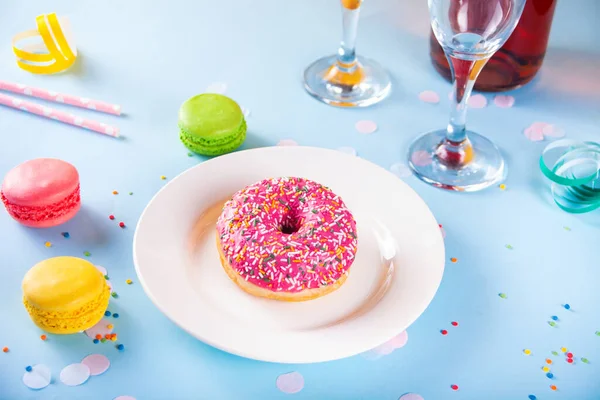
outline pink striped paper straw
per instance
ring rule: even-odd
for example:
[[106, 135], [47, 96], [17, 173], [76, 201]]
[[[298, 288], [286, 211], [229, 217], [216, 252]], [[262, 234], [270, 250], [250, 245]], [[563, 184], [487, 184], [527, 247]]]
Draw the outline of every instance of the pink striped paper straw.
[[86, 129], [117, 138], [120, 137], [118, 128], [95, 121], [79, 117], [69, 113], [64, 112], [20, 99], [5, 95], [0, 94], [0, 105], [2, 105], [55, 120], [68, 124]]
[[0, 80], [0, 90], [3, 90], [19, 94], [35, 97], [54, 102], [63, 103], [82, 108], [84, 108], [115, 115], [121, 115], [121, 106], [107, 103], [102, 101], [90, 99], [83, 97], [75, 96], [20, 84]]

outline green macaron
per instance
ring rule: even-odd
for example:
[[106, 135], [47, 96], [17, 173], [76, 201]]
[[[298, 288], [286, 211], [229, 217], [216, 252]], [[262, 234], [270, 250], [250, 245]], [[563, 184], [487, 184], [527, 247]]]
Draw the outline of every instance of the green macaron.
[[218, 156], [232, 151], [238, 148], [245, 141], [247, 125], [240, 106], [233, 100], [226, 96], [218, 94], [207, 93], [195, 96], [185, 101], [180, 108], [178, 124], [182, 143], [190, 150], [196, 153], [209, 156]]

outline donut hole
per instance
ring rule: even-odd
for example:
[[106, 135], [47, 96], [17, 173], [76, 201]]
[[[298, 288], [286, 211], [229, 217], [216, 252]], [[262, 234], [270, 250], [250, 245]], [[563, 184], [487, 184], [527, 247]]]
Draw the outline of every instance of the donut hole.
[[280, 224], [279, 229], [282, 233], [287, 234], [292, 234], [298, 232], [301, 226], [299, 219], [295, 213], [289, 213], [285, 216]]

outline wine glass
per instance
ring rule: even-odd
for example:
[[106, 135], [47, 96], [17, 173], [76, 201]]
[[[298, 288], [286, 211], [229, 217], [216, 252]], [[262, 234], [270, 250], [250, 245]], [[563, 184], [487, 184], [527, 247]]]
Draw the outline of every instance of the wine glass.
[[426, 182], [437, 187], [458, 191], [476, 191], [494, 184], [504, 179], [506, 172], [505, 162], [499, 150], [491, 141], [476, 133], [466, 130], [466, 119], [467, 103], [475, 82], [480, 72], [490, 58], [506, 41], [516, 26], [522, 13], [526, 0], [428, 0], [432, 29], [448, 60], [451, 68], [453, 83], [452, 106], [449, 124], [446, 129], [437, 130], [421, 136], [410, 145], [408, 164], [417, 177]]
[[308, 66], [304, 72], [304, 86], [308, 93], [318, 100], [331, 105], [343, 107], [365, 107], [376, 103], [384, 99], [390, 91], [391, 81], [385, 70], [376, 62], [356, 55], [355, 46], [360, 7], [363, 0], [340, 0], [342, 8], [343, 38], [337, 55], [332, 55], [319, 59]]

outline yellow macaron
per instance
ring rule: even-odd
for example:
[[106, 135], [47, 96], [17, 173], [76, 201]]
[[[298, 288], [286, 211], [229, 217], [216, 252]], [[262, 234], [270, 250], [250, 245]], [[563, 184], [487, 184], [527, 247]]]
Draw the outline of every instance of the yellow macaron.
[[27, 272], [22, 282], [23, 296], [23, 302], [31, 318], [35, 324], [46, 332], [58, 334], [68, 334], [80, 332], [90, 328], [100, 321], [108, 306], [110, 294], [110, 290], [101, 272], [89, 262], [81, 258], [64, 256], [47, 259], [37, 264]]

